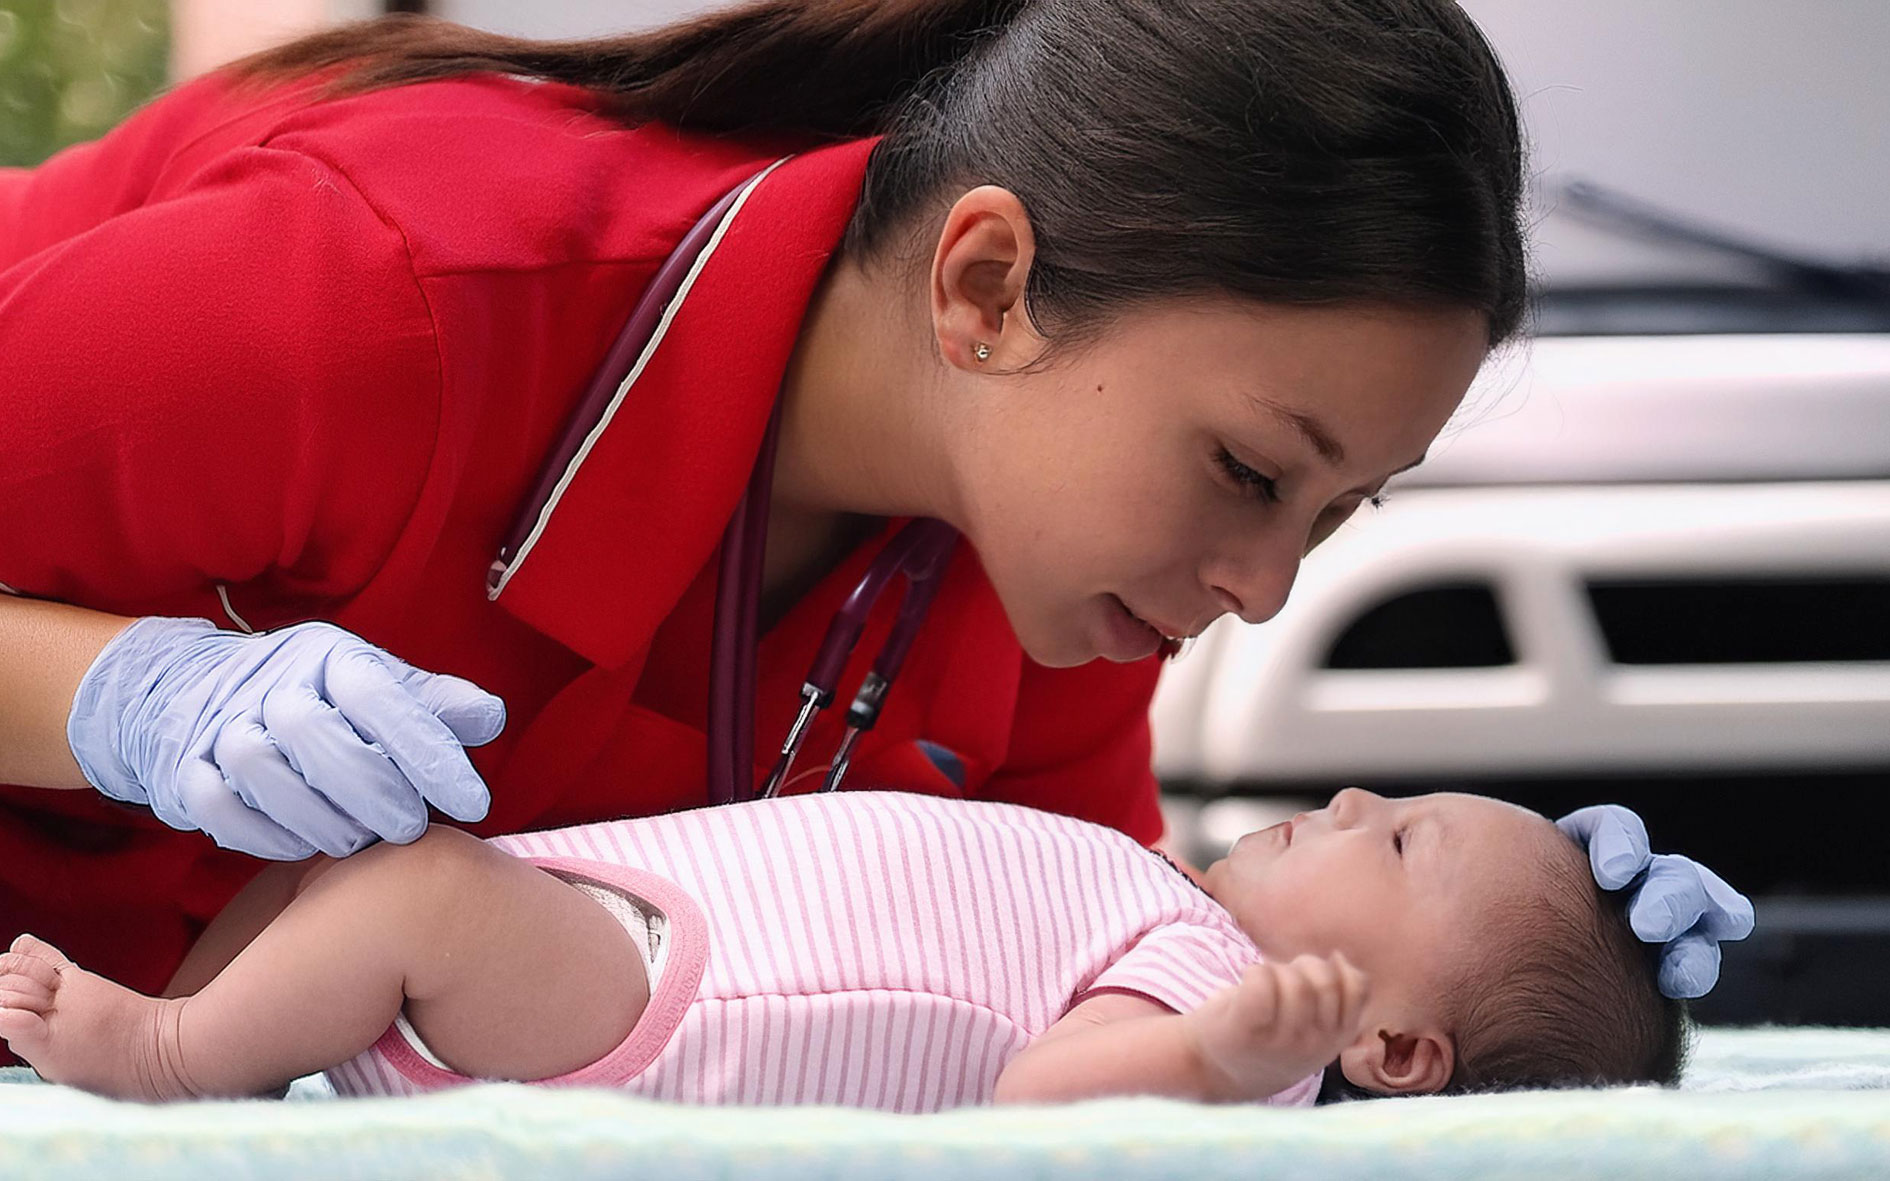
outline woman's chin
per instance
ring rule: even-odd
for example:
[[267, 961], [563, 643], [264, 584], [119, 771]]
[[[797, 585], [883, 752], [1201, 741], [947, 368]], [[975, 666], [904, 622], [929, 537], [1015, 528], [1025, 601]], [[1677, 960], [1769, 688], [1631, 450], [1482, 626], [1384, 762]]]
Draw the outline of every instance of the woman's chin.
[[1077, 651], [1067, 646], [1047, 651], [1037, 651], [1026, 645], [1024, 647], [1025, 655], [1035, 663], [1046, 668], [1068, 668], [1090, 663], [1100, 655], [1091, 650]]
[[[1106, 596], [1095, 600], [1085, 600], [1081, 605], [1052, 611], [1021, 626], [1015, 615], [1009, 616], [1013, 632], [1024, 652], [1034, 663], [1047, 668], [1071, 668], [1102, 659], [1117, 663], [1131, 663], [1148, 657], [1151, 646], [1144, 635], [1136, 634], [1126, 638], [1120, 634], [1124, 629], [1110, 630], [1116, 622], [1109, 617], [1111, 597]], [[1136, 625], [1136, 632], [1146, 631], [1145, 625]]]
[[1013, 632], [1025, 654], [1032, 662], [1047, 668], [1067, 668], [1089, 663], [1100, 655], [1088, 640], [1066, 628], [1031, 628], [1020, 630], [1013, 620]]

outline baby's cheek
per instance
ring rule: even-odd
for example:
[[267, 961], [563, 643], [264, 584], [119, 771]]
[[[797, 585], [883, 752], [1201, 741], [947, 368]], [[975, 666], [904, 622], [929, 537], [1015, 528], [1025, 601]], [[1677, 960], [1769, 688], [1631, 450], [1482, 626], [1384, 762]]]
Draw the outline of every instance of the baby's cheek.
[[1296, 882], [1262, 882], [1254, 884], [1247, 895], [1240, 922], [1243, 929], [1270, 959], [1289, 958], [1312, 949], [1318, 938], [1321, 926], [1316, 910], [1317, 901], [1309, 898]]

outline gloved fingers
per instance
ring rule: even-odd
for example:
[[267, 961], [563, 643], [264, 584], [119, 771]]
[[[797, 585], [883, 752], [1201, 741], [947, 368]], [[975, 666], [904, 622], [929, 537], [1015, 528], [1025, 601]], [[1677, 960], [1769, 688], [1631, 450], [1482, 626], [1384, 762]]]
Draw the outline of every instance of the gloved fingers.
[[1754, 908], [1750, 900], [1733, 888], [1708, 867], [1696, 864], [1709, 899], [1709, 906], [1700, 923], [1701, 930], [1707, 935], [1717, 940], [1742, 940], [1751, 934], [1755, 924]]
[[1650, 861], [1650, 847], [1644, 823], [1638, 815], [1628, 808], [1612, 803], [1581, 808], [1556, 821], [1557, 828], [1586, 847], [1597, 883], [1605, 890], [1617, 890], [1627, 885]]
[[[399, 844], [417, 839], [427, 827], [426, 806], [404, 774], [377, 746], [369, 743], [304, 680], [280, 683], [262, 697], [261, 722], [304, 795], [310, 795], [347, 826], [345, 849], [340, 852], [291, 820], [307, 818], [311, 803], [296, 802], [293, 813], [281, 812], [274, 804], [288, 795], [287, 786], [262, 809], [322, 846], [323, 851], [338, 857], [357, 851], [377, 837]], [[219, 753], [218, 763], [230, 772]]]
[[201, 829], [220, 846], [267, 859], [285, 861], [303, 860], [317, 852], [314, 846], [242, 802], [216, 765], [206, 758], [190, 757], [178, 765], [173, 794], [191, 821], [187, 827]]
[[[321, 792], [319, 779], [346, 773], [346, 761], [325, 754], [321, 760], [311, 757], [307, 722], [283, 721], [281, 708], [270, 703], [286, 694], [274, 690], [262, 701], [260, 714], [227, 720], [218, 730], [211, 757], [246, 805], [264, 814], [329, 856], [343, 858], [373, 843], [379, 830], [337, 805]], [[383, 778], [394, 781], [401, 792], [412, 794], [393, 768], [371, 752], [349, 731], [348, 740], [363, 753], [384, 764]], [[312, 699], [313, 692], [296, 685]], [[343, 779], [351, 785], [362, 780]]]
[[458, 821], [475, 821], [487, 815], [490, 795], [453, 731], [402, 686], [394, 670], [364, 649], [336, 652], [325, 664], [326, 697], [360, 736], [378, 745], [427, 801]]
[[1690, 930], [1708, 910], [1709, 898], [1697, 864], [1684, 856], [1662, 853], [1654, 857], [1640, 885], [1633, 891], [1628, 904], [1630, 925], [1639, 939], [1648, 942], [1667, 942]]
[[472, 682], [449, 674], [433, 673], [414, 668], [389, 656], [389, 660], [403, 686], [430, 712], [449, 728], [463, 746], [472, 747], [491, 742], [503, 729], [507, 719], [503, 701]]
[[1693, 999], [1706, 995], [1716, 983], [1720, 970], [1721, 954], [1717, 941], [1700, 932], [1688, 932], [1669, 942], [1661, 952], [1657, 985], [1664, 996], [1680, 999]]

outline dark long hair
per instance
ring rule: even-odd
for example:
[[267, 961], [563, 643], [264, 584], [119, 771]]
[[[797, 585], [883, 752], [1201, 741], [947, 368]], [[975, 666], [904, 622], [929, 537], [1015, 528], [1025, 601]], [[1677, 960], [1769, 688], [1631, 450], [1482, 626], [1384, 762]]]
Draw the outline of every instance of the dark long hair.
[[641, 33], [562, 43], [514, 39], [422, 17], [394, 16], [318, 34], [235, 64], [235, 73], [262, 81], [336, 67], [328, 85], [339, 94], [488, 70], [550, 79], [597, 90], [614, 116], [721, 133], [790, 133], [818, 141], [881, 134], [843, 250], [860, 258], [897, 246], [966, 188], [990, 182], [1015, 192], [1029, 215], [1038, 249], [1025, 296], [1034, 322], [1051, 340], [1085, 338], [1132, 304], [1168, 296], [1227, 295], [1295, 305], [1376, 302], [1469, 308], [1486, 314], [1493, 347], [1518, 332], [1526, 300], [1520, 216], [1524, 149], [1513, 96], [1490, 44], [1453, 0], [763, 0]]

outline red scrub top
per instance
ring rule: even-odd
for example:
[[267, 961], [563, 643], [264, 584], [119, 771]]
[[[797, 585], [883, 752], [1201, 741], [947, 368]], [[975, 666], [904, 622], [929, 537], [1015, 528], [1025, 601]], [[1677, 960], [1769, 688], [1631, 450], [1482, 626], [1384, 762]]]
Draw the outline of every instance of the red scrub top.
[[[583, 90], [490, 75], [413, 85], [317, 104], [305, 83], [240, 97], [214, 76], [160, 98], [97, 143], [70, 149], [33, 171], [0, 170], [0, 577], [7, 590], [126, 615], [196, 616], [255, 630], [328, 619], [422, 668], [465, 676], [505, 699], [510, 721], [497, 741], [469, 753], [493, 793], [484, 836], [704, 804], [708, 660], [718, 540], [746, 482], [811, 293], [854, 208], [872, 140], [804, 149], [757, 186], [699, 276], [648, 369], [572, 482], [535, 549], [496, 602], [486, 596], [486, 570], [582, 392], [651, 275], [701, 214], [738, 183], [801, 145], [621, 126]], [[878, 727], [862, 741], [848, 783], [1019, 802], [1111, 824], [1148, 843], [1161, 833], [1147, 716], [1156, 663], [1047, 670], [1024, 657], [974, 553], [962, 546]], [[193, 937], [260, 864], [88, 792], [0, 787], [0, 934], [32, 928], [85, 964], [148, 991], [163, 985]], [[769, 758], [797, 708], [799, 686], [834, 610], [893, 530], [889, 524], [807, 595], [760, 640], [756, 749]], [[888, 595], [840, 686], [846, 701], [885, 635], [894, 605]], [[836, 746], [843, 709], [814, 727], [798, 770], [819, 770]], [[946, 747], [963, 766], [959, 785], [918, 742]]]

